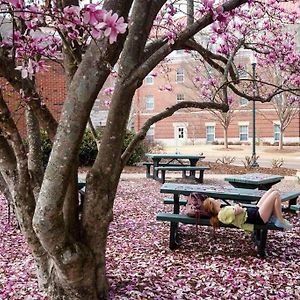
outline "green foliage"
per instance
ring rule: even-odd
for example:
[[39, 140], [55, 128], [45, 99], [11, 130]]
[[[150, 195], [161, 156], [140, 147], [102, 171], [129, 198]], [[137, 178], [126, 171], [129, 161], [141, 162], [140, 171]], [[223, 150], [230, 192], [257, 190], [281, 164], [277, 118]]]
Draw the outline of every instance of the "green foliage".
[[[144, 147], [142, 143], [140, 143], [136, 148], [132, 154], [127, 162], [127, 165], [133, 165], [141, 160], [145, 153]], [[125, 136], [123, 144], [122, 151], [124, 151], [129, 144], [133, 139], [135, 135], [135, 133], [131, 131], [127, 131]]]
[[84, 134], [80, 147], [79, 152], [79, 165], [82, 166], [88, 166], [92, 165], [96, 157], [98, 151], [97, 150], [97, 145], [90, 131], [86, 131]]
[[[79, 151], [79, 162], [80, 166], [91, 166], [96, 158], [97, 152], [97, 145], [90, 131], [86, 131], [83, 137], [82, 143], [81, 143]], [[46, 168], [49, 158], [52, 147], [52, 144], [46, 132], [45, 131], [41, 131], [42, 152], [43, 164]], [[140, 161], [144, 155], [145, 151], [144, 150], [143, 144], [140, 144], [135, 150], [128, 160], [127, 165], [132, 165]], [[132, 131], [127, 131], [124, 139], [124, 143], [122, 148], [122, 152], [127, 147], [135, 135]], [[99, 132], [99, 136], [102, 137], [102, 132]]]
[[41, 141], [42, 159], [43, 165], [45, 168], [48, 162], [52, 147], [52, 143], [46, 132], [47, 131], [42, 130], [41, 133]]

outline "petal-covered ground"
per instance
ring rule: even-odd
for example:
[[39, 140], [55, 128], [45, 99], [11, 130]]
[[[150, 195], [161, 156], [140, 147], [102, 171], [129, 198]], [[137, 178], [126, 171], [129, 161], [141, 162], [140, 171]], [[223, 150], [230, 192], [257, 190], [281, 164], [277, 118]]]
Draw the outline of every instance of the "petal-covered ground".
[[[197, 234], [195, 226], [187, 225], [180, 225], [180, 232], [184, 242], [179, 249], [172, 251], [168, 249], [169, 224], [155, 221], [155, 216], [158, 211], [171, 211], [171, 207], [162, 204], [163, 195], [159, 193], [160, 184], [151, 180], [143, 179], [121, 181], [115, 202], [114, 220], [111, 225], [107, 250], [107, 273], [111, 287], [110, 293], [111, 299], [251, 299], [300, 299], [300, 227], [295, 227], [291, 232], [269, 232], [268, 237], [267, 251], [268, 255], [264, 260], [258, 257], [250, 236], [245, 234], [242, 230], [230, 229], [222, 229], [218, 230], [216, 237], [212, 238], [210, 228], [200, 226]], [[38, 292], [34, 271], [33, 261], [18, 230], [13, 226], [7, 225], [6, 208], [5, 199], [1, 198], [0, 203], [1, 222], [0, 243], [0, 299], [47, 299]], [[285, 216], [294, 224], [298, 223], [297, 217], [290, 214]]]

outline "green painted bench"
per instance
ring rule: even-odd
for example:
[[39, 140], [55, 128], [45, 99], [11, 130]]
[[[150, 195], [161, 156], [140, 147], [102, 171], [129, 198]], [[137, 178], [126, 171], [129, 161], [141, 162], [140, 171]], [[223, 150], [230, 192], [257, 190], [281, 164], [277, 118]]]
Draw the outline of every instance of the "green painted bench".
[[[151, 168], [153, 168], [154, 163], [152, 162], [144, 162], [143, 164], [146, 168], [146, 178], [153, 178], [153, 172], [151, 175]], [[168, 166], [172, 167], [177, 166], [181, 166], [181, 164], [179, 163], [169, 163], [171, 164], [165, 163], [160, 163], [160, 166]]]
[[[211, 226], [208, 218], [201, 218], [198, 220], [183, 214], [161, 213], [156, 214], [156, 221], [165, 221], [170, 222], [171, 226], [170, 229], [169, 244], [169, 248], [173, 250], [180, 246], [180, 239], [178, 231], [178, 223], [189, 224], [196, 224], [202, 226]], [[270, 223], [264, 225], [254, 225], [253, 239], [256, 245], [258, 250], [258, 254], [263, 258], [266, 254], [265, 250], [267, 242], [267, 236], [268, 230], [283, 230]], [[223, 224], [221, 223], [220, 227], [225, 227], [239, 229], [232, 225]]]
[[296, 205], [291, 205], [290, 208], [291, 210], [300, 212], [300, 204], [294, 204]]
[[[184, 165], [176, 166], [167, 165], [163, 166], [155, 167], [155, 170], [160, 171], [161, 171], [161, 177], [160, 181], [163, 183], [165, 183], [165, 177], [166, 171], [182, 171], [182, 178], [188, 178], [193, 179], [200, 183], [204, 183], [203, 182], [204, 171], [210, 169], [209, 167], [205, 166], [192, 166]], [[199, 171], [199, 177], [196, 176], [196, 172]], [[187, 175], [187, 171], [191, 172], [190, 173], [190, 175]]]

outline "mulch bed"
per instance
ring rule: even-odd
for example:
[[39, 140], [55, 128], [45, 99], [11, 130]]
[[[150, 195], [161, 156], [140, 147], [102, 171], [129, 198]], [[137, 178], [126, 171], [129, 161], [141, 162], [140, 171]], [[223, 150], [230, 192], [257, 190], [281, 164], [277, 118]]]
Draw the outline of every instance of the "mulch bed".
[[[210, 162], [201, 161], [201, 166], [209, 166], [210, 170], [206, 171], [206, 173], [215, 174], [233, 174], [256, 173], [260, 173], [273, 174], [285, 176], [294, 176], [298, 170], [286, 168], [281, 167], [277, 168], [266, 168], [262, 167], [254, 168], [246, 168], [243, 166], [238, 166], [230, 164], [224, 164], [220, 163]], [[128, 173], [145, 173], [145, 167], [143, 166], [126, 166], [123, 172]]]

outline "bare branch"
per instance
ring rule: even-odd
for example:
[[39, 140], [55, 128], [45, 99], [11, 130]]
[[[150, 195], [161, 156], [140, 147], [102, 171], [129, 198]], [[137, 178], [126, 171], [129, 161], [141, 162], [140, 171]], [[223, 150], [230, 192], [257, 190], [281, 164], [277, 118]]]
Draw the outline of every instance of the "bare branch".
[[181, 109], [193, 107], [194, 108], [205, 109], [207, 108], [220, 110], [226, 112], [230, 108], [224, 103], [206, 102], [186, 101], [182, 101], [172, 106], [167, 108], [163, 111], [153, 116], [146, 121], [143, 126], [131, 142], [123, 153], [121, 157], [121, 163], [122, 167], [124, 166], [138, 143], [142, 141], [145, 137], [147, 132], [151, 125], [157, 122], [173, 115], [177, 111]]

